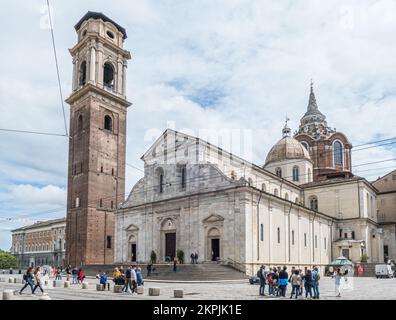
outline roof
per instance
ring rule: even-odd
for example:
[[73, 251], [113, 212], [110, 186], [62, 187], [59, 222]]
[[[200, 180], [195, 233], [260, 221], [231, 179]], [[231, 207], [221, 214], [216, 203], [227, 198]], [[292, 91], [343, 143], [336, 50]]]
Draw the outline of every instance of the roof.
[[100, 20], [98, 19], [100, 19], [104, 21], [105, 22], [109, 22], [113, 24], [123, 35], [123, 39], [125, 39], [127, 38], [127, 34], [125, 29], [102, 13], [96, 12], [88, 11], [75, 26], [76, 31], [78, 31], [84, 22], [90, 19]]
[[311, 161], [311, 159], [307, 150], [299, 141], [289, 136], [285, 136], [274, 145], [271, 149], [268, 154], [265, 163], [265, 167], [269, 164], [274, 162], [278, 162], [286, 160], [299, 159], [305, 159]]
[[361, 180], [365, 180], [364, 178], [360, 177], [355, 175], [355, 176], [347, 178], [343, 177], [327, 179], [328, 180], [310, 182], [305, 184], [300, 185], [300, 187], [305, 188], [309, 187], [313, 187], [325, 185], [341, 183], [357, 181]]
[[27, 226], [12, 230], [11, 232], [21, 231], [25, 230], [34, 229], [39, 227], [43, 227], [58, 223], [64, 223], [66, 222], [66, 218], [58, 218], [60, 219], [56, 219], [50, 220], [37, 222], [31, 225]]

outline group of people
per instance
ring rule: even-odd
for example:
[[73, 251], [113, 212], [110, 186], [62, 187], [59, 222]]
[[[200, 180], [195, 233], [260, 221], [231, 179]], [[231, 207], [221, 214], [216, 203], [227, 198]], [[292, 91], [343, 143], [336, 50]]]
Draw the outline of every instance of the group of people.
[[[303, 297], [303, 292], [305, 289], [305, 299], [319, 299], [320, 297], [319, 285], [320, 279], [320, 273], [318, 267], [314, 266], [312, 270], [310, 269], [306, 270], [304, 275], [301, 269], [297, 269], [293, 267], [289, 276], [286, 265], [282, 268], [271, 268], [267, 272], [264, 265], [262, 265], [257, 273], [260, 283], [259, 296], [265, 296], [265, 286], [268, 285], [268, 295], [274, 297], [286, 297], [287, 288], [290, 283], [291, 287], [290, 299], [295, 298], [296, 300], [299, 296]], [[340, 286], [342, 277], [346, 277], [347, 271], [343, 274], [339, 268], [333, 273], [333, 278], [335, 278], [335, 286], [337, 297], [341, 296]]]
[[[143, 276], [141, 268], [135, 265], [130, 266], [124, 271], [122, 267], [114, 269], [113, 276], [113, 280], [116, 285], [123, 285], [122, 291], [128, 293], [132, 294], [137, 293], [137, 288], [144, 285]], [[104, 278], [100, 278], [102, 279], [100, 283], [106, 285]], [[106, 279], [107, 282], [107, 276]]]
[[198, 253], [191, 253], [190, 258], [191, 256], [191, 264], [198, 264]]

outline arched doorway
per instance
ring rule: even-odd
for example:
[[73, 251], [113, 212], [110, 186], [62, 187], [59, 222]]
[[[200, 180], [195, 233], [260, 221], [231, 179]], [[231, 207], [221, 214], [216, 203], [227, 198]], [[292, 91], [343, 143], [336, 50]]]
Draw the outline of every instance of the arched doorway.
[[164, 220], [161, 226], [162, 249], [162, 255], [165, 261], [172, 261], [176, 255], [177, 244], [176, 231], [176, 226], [174, 221], [170, 218]]
[[128, 261], [131, 262], [137, 262], [137, 236], [133, 234], [129, 237], [128, 242]]
[[214, 227], [215, 228], [211, 228], [208, 232], [207, 239], [207, 243], [208, 251], [207, 253], [209, 260], [213, 261], [217, 261], [221, 259], [221, 236], [220, 232], [218, 228]]

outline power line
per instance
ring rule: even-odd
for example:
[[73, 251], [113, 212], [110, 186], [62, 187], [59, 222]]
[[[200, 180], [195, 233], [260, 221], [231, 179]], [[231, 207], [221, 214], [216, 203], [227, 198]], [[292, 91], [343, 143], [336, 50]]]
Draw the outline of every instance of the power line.
[[55, 39], [53, 27], [51, 14], [51, 10], [49, 0], [47, 0], [48, 13], [50, 25], [52, 42], [56, 67], [57, 76], [59, 89], [61, 104], [63, 114], [64, 124], [66, 136], [68, 136], [68, 132], [67, 125], [65, 110], [61, 82], [60, 76], [59, 65], [58, 61], [57, 54]]
[[68, 137], [68, 135], [63, 134], [51, 133], [34, 131], [20, 130], [12, 129], [0, 128], [0, 131], [6, 132], [21, 133], [27, 134], [42, 135], [51, 136], [64, 137]]

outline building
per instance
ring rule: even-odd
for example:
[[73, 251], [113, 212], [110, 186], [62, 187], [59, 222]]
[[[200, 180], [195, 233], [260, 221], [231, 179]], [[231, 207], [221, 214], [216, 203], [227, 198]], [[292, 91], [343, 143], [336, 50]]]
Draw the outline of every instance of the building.
[[378, 190], [377, 197], [378, 220], [383, 230], [384, 234], [384, 254], [386, 260], [391, 259], [396, 259], [396, 170], [393, 171], [378, 179], [372, 183]]
[[101, 13], [89, 12], [74, 26], [78, 36], [78, 42], [70, 51], [73, 58], [73, 92], [66, 102], [70, 104], [70, 131], [68, 177], [68, 188], [66, 230], [66, 260], [68, 264], [76, 265], [99, 264], [111, 264], [114, 260], [114, 210], [124, 201], [125, 175], [126, 121], [127, 108], [131, 105], [126, 99], [126, 78], [127, 62], [132, 56], [123, 47], [127, 35], [125, 29]]
[[[251, 274], [263, 263], [271, 266], [288, 265], [308, 268], [314, 265], [323, 266], [342, 255], [357, 263], [367, 257], [368, 262], [384, 262], [383, 233], [377, 221], [376, 208], [377, 189], [365, 179], [351, 174], [350, 144], [344, 135], [334, 130], [326, 132], [325, 116], [317, 111], [312, 85], [308, 109], [302, 120], [312, 121], [313, 126], [293, 138], [287, 123], [282, 131], [282, 137], [271, 149], [263, 166], [257, 166], [201, 139], [168, 129], [161, 136], [142, 157], [144, 164], [144, 176], [133, 188], [127, 199], [116, 213], [116, 242], [115, 263], [126, 263], [132, 261], [149, 262], [151, 250], [155, 251], [160, 261], [173, 258], [180, 249], [188, 256], [197, 251], [202, 262], [220, 260]], [[322, 135], [314, 135], [316, 128], [323, 128]], [[321, 148], [326, 151], [326, 160], [320, 155]], [[341, 150], [335, 143], [341, 143]]]
[[66, 246], [65, 237], [66, 220], [64, 218], [58, 219], [35, 223], [35, 224], [12, 230], [12, 247], [11, 252], [16, 256], [19, 268], [24, 268], [29, 266], [34, 267], [40, 265], [49, 265], [60, 266], [64, 265], [65, 251]]

